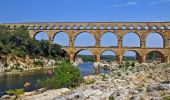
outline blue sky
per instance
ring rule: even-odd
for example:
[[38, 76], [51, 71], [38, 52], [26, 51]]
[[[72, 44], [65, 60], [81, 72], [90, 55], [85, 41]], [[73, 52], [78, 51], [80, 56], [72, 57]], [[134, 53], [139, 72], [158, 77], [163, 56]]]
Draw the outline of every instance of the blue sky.
[[[170, 0], [1, 0], [0, 3], [0, 23], [8, 23], [29, 22], [97, 22], [127, 22], [136, 21], [134, 22], [141, 21], [170, 21], [170, 15], [169, 11], [170, 7]], [[154, 41], [152, 37], [152, 41], [147, 45], [160, 44], [156, 42], [161, 39], [155, 40]], [[128, 40], [127, 39], [127, 44], [131, 45], [135, 42]], [[110, 37], [109, 39], [106, 35], [106, 43], [102, 43], [104, 44], [108, 44]], [[84, 44], [83, 40], [84, 41], [87, 41], [82, 39], [77, 40], [80, 41]], [[62, 35], [58, 37], [68, 37], [66, 36]], [[129, 36], [132, 38], [137, 39], [133, 36]], [[62, 43], [63, 41], [61, 40], [57, 40]], [[39, 36], [43, 38], [43, 35]], [[86, 36], [89, 37], [86, 35], [82, 36], [82, 37]]]

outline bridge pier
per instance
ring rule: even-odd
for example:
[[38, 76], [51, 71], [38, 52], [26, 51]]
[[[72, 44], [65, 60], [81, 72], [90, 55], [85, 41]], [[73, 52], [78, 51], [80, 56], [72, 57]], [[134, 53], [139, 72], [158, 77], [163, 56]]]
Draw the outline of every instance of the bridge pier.
[[123, 61], [123, 55], [118, 55], [117, 58], [117, 62], [120, 63]]
[[141, 56], [140, 63], [146, 63], [146, 56]]

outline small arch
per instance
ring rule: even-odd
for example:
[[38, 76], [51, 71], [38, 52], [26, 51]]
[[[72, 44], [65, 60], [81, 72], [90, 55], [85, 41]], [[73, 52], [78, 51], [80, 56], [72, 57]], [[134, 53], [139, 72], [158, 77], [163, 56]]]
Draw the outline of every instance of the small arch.
[[164, 57], [163, 53], [162, 53], [159, 51], [150, 51], [147, 55], [146, 59], [148, 63], [149, 62], [153, 62], [156, 61], [160, 62], [164, 62]]
[[115, 30], [118, 30], [119, 28], [116, 24], [114, 27]]
[[88, 25], [87, 27], [86, 25], [86, 29], [88, 29], [88, 30], [92, 28]]
[[94, 35], [90, 33], [86, 32], [82, 32], [78, 33], [75, 37], [74, 43], [76, 47], [88, 47], [86, 46], [90, 47], [94, 47], [96, 44], [96, 39]]
[[49, 38], [47, 34], [47, 33], [40, 31], [41, 32], [38, 32], [34, 35], [34, 39], [37, 40], [41, 41], [42, 40], [49, 40]]
[[78, 28], [75, 24], [73, 27], [74, 30], [77, 30]]
[[41, 26], [39, 28], [40, 30], [44, 30], [42, 29], [45, 27]]
[[59, 26], [60, 31], [61, 30], [65, 28], [63, 26]]
[[102, 61], [113, 62], [117, 62], [117, 55], [114, 51], [110, 50], [106, 50], [102, 52], [100, 56], [100, 60]]
[[153, 28], [151, 29], [156, 30], [157, 28], [157, 26], [155, 25], [151, 27]]
[[163, 43], [164, 39], [163, 37], [160, 33], [154, 32], [152, 33], [148, 33], [146, 39], [146, 47], [149, 48], [163, 48], [164, 42]]
[[144, 26], [144, 29], [147, 30], [149, 29], [149, 26]]
[[85, 28], [81, 25], [79, 28], [80, 28], [81, 30]]
[[136, 61], [140, 63], [141, 62], [141, 58], [139, 53], [137, 51], [133, 50], [128, 50], [124, 52], [123, 57], [123, 61], [135, 61], [136, 63]]
[[133, 28], [135, 27], [131, 25], [129, 28], [131, 30], [135, 29]]
[[66, 26], [67, 31], [68, 30], [72, 28], [70, 26]]
[[126, 33], [123, 37], [123, 41], [122, 44], [123, 42], [123, 47], [140, 47], [140, 40], [141, 42], [140, 37], [137, 33], [131, 32]]
[[128, 28], [124, 25], [125, 26], [122, 26], [123, 31], [124, 30]]
[[47, 30], [51, 29], [51, 28], [48, 24], [46, 27]]
[[33, 26], [33, 29], [37, 29], [37, 26]]
[[62, 46], [69, 46], [69, 41], [70, 39], [67, 33], [63, 32], [58, 32], [54, 35], [53, 39], [55, 44], [58, 44]]
[[110, 30], [113, 28], [111, 26], [107, 26], [107, 29]]
[[113, 47], [111, 46], [117, 47], [118, 45], [118, 39], [116, 34], [112, 32], [107, 32], [103, 34], [102, 34], [100, 38], [100, 46], [103, 47]]
[[27, 29], [31, 29], [31, 27], [29, 26], [27, 26]]
[[54, 24], [53, 29], [57, 29], [57, 26], [55, 25]]
[[93, 25], [93, 29], [95, 29], [95, 30], [99, 28], [95, 25], [94, 27]]
[[167, 29], [170, 29], [170, 24], [168, 27], [167, 25]]
[[142, 29], [142, 26], [138, 25], [140, 26], [137, 26], [137, 29], [140, 30]]
[[96, 61], [95, 58], [96, 58], [93, 53], [89, 50], [85, 49], [84, 49], [77, 51], [74, 56], [74, 61], [77, 62], [81, 62], [81, 58], [83, 62], [92, 62]]
[[163, 30], [165, 29], [165, 26], [160, 26], [160, 29]]
[[101, 27], [100, 25], [100, 29], [102, 29], [102, 30], [106, 28], [102, 25]]

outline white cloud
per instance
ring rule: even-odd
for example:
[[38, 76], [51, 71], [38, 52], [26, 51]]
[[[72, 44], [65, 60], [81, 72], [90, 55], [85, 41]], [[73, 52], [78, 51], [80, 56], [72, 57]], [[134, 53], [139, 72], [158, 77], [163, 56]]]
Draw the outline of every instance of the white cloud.
[[137, 2], [126, 2], [128, 3], [120, 4], [113, 4], [115, 5], [108, 7], [104, 7], [107, 8], [115, 8], [128, 6], [133, 6], [137, 5]]
[[170, 2], [170, 0], [159, 0], [151, 2], [150, 1], [149, 5], [153, 5], [161, 3], [165, 3]]

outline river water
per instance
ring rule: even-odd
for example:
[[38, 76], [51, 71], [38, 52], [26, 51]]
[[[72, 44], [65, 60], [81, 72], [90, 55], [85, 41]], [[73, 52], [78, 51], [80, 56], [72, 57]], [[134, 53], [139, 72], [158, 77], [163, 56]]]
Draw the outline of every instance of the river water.
[[[30, 87], [25, 90], [28, 91], [32, 91], [36, 89], [40, 88], [42, 87], [38, 87], [36, 84], [36, 81], [39, 79], [43, 79], [49, 77], [49, 74], [48, 76], [47, 71], [41, 70], [33, 72], [27, 72], [30, 74], [24, 75], [18, 75], [20, 74], [12, 75], [0, 75], [0, 96], [4, 95], [6, 90], [12, 89], [23, 88], [25, 87], [23, 85], [27, 82], [31, 82], [31, 83]], [[85, 76], [88, 72], [88, 74], [93, 75], [95, 74], [95, 72], [93, 68], [93, 63], [87, 62], [89, 63], [85, 63], [78, 65], [80, 69], [82, 76]], [[111, 71], [107, 70], [103, 70], [102, 68], [101, 72], [104, 73], [108, 73]]]

